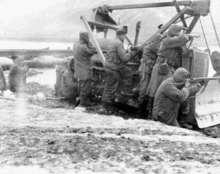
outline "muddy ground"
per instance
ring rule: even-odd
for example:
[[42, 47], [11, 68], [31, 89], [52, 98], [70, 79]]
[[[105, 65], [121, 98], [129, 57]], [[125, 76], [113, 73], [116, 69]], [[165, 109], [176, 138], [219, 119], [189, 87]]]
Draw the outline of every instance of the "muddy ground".
[[[88, 173], [134, 174], [135, 173], [170, 174], [174, 173], [183, 174], [187, 173], [214, 174], [219, 173], [220, 165], [220, 143], [219, 138], [214, 138], [208, 137], [201, 132], [167, 126], [161, 123], [152, 121], [137, 119], [130, 117], [123, 117], [126, 113], [116, 116], [112, 116], [101, 115], [74, 110], [74, 105], [64, 101], [50, 100], [43, 102], [39, 102], [31, 100], [6, 100], [0, 99], [0, 128], [0, 174], [20, 174], [33, 173], [40, 174], [53, 173], [57, 174]], [[31, 89], [32, 87], [49, 95], [53, 96], [53, 90], [52, 86], [42, 85], [37, 82], [30, 82], [30, 95], [35, 93]]]

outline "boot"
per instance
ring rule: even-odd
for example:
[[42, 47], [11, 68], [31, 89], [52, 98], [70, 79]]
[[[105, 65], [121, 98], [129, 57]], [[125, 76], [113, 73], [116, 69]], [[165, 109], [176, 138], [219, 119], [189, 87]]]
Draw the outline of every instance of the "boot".
[[92, 105], [88, 98], [89, 97], [81, 97], [79, 106], [77, 107], [91, 107]]
[[148, 118], [148, 112], [146, 106], [147, 108], [148, 98], [149, 97], [145, 97], [144, 100], [139, 103], [138, 108], [138, 112], [139, 118]]
[[147, 106], [148, 115], [147, 118], [151, 120], [153, 119], [152, 114], [153, 108], [154, 98], [152, 97], [148, 97], [148, 101]]
[[189, 129], [193, 129], [193, 126], [187, 123], [185, 119], [186, 115], [187, 114], [180, 114], [178, 118], [178, 121], [181, 127], [184, 128]]
[[113, 115], [115, 113], [115, 109], [112, 104], [113, 103], [109, 103], [104, 102], [103, 101], [102, 106], [98, 111], [98, 114]]

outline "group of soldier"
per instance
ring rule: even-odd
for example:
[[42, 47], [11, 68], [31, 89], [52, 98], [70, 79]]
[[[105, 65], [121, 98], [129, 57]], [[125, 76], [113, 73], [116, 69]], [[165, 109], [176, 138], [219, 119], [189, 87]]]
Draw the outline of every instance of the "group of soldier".
[[[199, 83], [186, 86], [190, 74], [187, 70], [181, 67], [181, 53], [186, 52], [186, 43], [193, 38], [189, 35], [187, 35], [180, 31], [188, 29], [173, 23], [164, 34], [155, 34], [149, 43], [145, 47], [143, 50], [143, 55], [141, 60], [141, 64], [139, 68], [140, 82], [137, 88], [133, 89], [133, 92], [138, 92], [139, 94], [138, 100], [139, 104], [139, 117], [160, 121], [166, 124], [180, 127], [181, 126], [188, 126], [184, 122], [184, 118], [189, 112], [188, 98], [196, 94], [200, 89], [203, 84]], [[54, 87], [61, 90], [57, 92], [67, 99], [75, 99], [79, 94], [80, 102], [79, 107], [87, 107], [91, 106], [90, 96], [92, 79], [92, 67], [91, 56], [97, 53], [96, 48], [90, 43], [88, 32], [81, 32], [79, 35], [79, 41], [74, 44], [73, 50], [74, 58], [69, 61], [66, 61], [66, 68], [61, 67], [57, 69], [57, 81], [62, 82]], [[123, 79], [124, 90], [131, 85], [133, 72], [130, 68], [125, 65], [131, 58], [132, 51], [130, 50], [125, 51], [123, 44], [127, 31], [125, 28], [121, 28], [116, 31], [116, 37], [111, 42], [108, 48], [106, 58], [104, 65], [106, 76], [104, 89], [101, 100], [102, 106], [98, 112], [106, 114], [114, 114], [119, 109], [114, 106], [114, 98], [119, 85], [120, 80]], [[9, 75], [9, 82], [10, 90], [14, 92], [22, 91], [26, 82], [26, 77], [25, 75], [28, 70], [23, 58], [18, 58], [13, 66], [11, 67]], [[2, 90], [4, 90], [5, 86], [1, 86]], [[2, 71], [0, 71], [0, 75], [2, 75]]]
[[[198, 83], [186, 86], [190, 74], [187, 70], [181, 67], [181, 53], [185, 52], [187, 42], [193, 38], [189, 35], [186, 35], [183, 31], [188, 29], [173, 23], [164, 34], [155, 34], [150, 43], [145, 46], [139, 69], [140, 78], [140, 82], [137, 88], [132, 90], [139, 93], [139, 116], [145, 118], [159, 121], [169, 125], [191, 127], [185, 123], [184, 118], [189, 112], [188, 98], [196, 94], [200, 89], [203, 84]], [[119, 80], [124, 79], [124, 89], [131, 84], [133, 73], [131, 69], [125, 65], [131, 58], [131, 51], [125, 51], [123, 44], [127, 32], [125, 28], [121, 28], [116, 31], [116, 38], [112, 40], [108, 48], [106, 59], [104, 66], [106, 74], [104, 90], [101, 98], [102, 106], [98, 113], [113, 114], [118, 110], [114, 105], [114, 97], [119, 85]], [[89, 93], [91, 89], [91, 83], [92, 73], [90, 57], [96, 53], [95, 49], [89, 41], [89, 34], [83, 31], [80, 35], [79, 42], [75, 44], [73, 49], [74, 55], [74, 78], [78, 79], [80, 86], [80, 91], [79, 93], [81, 101], [79, 106], [87, 107], [90, 106], [89, 97]]]

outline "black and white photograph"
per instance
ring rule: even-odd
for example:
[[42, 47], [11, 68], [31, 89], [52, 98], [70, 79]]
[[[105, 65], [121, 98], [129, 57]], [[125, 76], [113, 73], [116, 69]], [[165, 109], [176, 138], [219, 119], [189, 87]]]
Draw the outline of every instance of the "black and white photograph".
[[38, 0], [0, 0], [0, 174], [179, 174], [217, 174], [220, 170], [220, 15], [220, 0], [214, 0]]

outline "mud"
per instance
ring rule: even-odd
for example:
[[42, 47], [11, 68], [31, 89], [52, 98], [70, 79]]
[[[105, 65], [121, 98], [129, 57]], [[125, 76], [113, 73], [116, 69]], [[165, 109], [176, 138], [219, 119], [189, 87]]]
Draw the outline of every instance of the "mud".
[[[10, 173], [14, 174], [33, 173], [41, 174], [50, 173], [60, 174], [79, 173], [107, 173], [128, 174], [143, 173], [161, 174], [165, 173], [174, 174], [196, 173], [207, 174], [218, 173], [220, 162], [220, 142], [218, 138], [212, 138], [208, 137], [201, 132], [192, 131], [184, 129], [167, 126], [162, 123], [134, 118], [135, 114], [130, 114], [122, 112], [117, 115], [99, 115], [94, 113], [94, 111], [81, 112], [74, 109], [74, 103], [69, 103], [65, 101], [55, 100], [48, 100], [41, 102], [30, 100], [17, 100], [13, 101], [0, 99], [0, 128], [0, 173]], [[47, 96], [53, 96], [53, 88], [47, 85], [43, 85], [37, 82], [28, 82], [29, 95], [35, 94], [39, 91], [44, 93]]]

